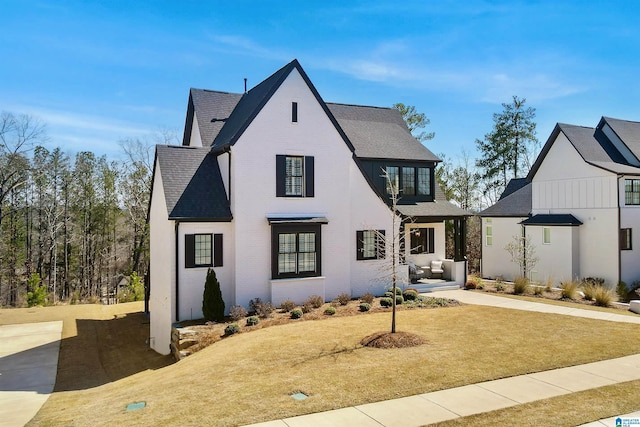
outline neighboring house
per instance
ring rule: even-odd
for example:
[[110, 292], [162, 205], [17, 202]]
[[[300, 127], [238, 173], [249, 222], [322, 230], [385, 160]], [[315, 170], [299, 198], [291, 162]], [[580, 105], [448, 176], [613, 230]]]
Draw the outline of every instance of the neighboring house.
[[[557, 124], [533, 166], [527, 178], [531, 183], [531, 217], [521, 222], [539, 260], [531, 273], [532, 279], [542, 281], [548, 279], [558, 282], [577, 278], [602, 277], [611, 287], [622, 281], [629, 284], [640, 279], [638, 228], [640, 224], [640, 123], [603, 117], [595, 128]], [[499, 265], [506, 265], [509, 257], [505, 250], [503, 261], [499, 261], [499, 257], [483, 260], [483, 275], [507, 275]], [[488, 219], [495, 221], [490, 210], [498, 206], [499, 202], [482, 213], [484, 222]], [[487, 231], [483, 229], [483, 239], [487, 238]], [[496, 235], [495, 222], [491, 232]]]
[[510, 181], [497, 203], [479, 213], [482, 221], [481, 266], [482, 277], [493, 278], [499, 278], [512, 281], [517, 277], [522, 276], [522, 272], [517, 264], [510, 262], [510, 258], [504, 247], [523, 235], [524, 228], [520, 223], [530, 217], [531, 211], [531, 183], [525, 178], [518, 178]]
[[[465, 280], [464, 231], [466, 213], [444, 200], [433, 176], [439, 159], [412, 136], [398, 111], [393, 109], [325, 103], [296, 59], [247, 92], [239, 94], [194, 89], [190, 91], [182, 146], [157, 146], [149, 214], [150, 238], [150, 276], [151, 346], [160, 353], [168, 354], [171, 323], [201, 317], [202, 298], [207, 268], [215, 269], [227, 310], [234, 305], [246, 305], [255, 297], [278, 305], [287, 298], [299, 303], [315, 294], [329, 301], [344, 292], [356, 297], [368, 292], [379, 294], [389, 285], [381, 273], [392, 252], [392, 240], [402, 231], [411, 241], [410, 256], [419, 264], [445, 257], [445, 220], [454, 220], [457, 233], [456, 259], [448, 261], [445, 276], [462, 284]], [[395, 231], [383, 173], [385, 169], [397, 187], [402, 190], [397, 215], [406, 222]], [[401, 274], [407, 276], [407, 266], [401, 266]]]

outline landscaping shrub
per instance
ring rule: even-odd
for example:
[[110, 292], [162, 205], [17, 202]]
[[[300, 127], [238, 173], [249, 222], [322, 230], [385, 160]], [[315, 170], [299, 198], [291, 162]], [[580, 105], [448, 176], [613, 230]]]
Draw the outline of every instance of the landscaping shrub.
[[[395, 294], [398, 295], [402, 295], [402, 289], [400, 287], [396, 286], [395, 289]], [[393, 295], [394, 289], [394, 287], [390, 287], [387, 291]]]
[[416, 300], [418, 296], [418, 292], [414, 290], [408, 289], [403, 292], [403, 296], [405, 300], [409, 300], [411, 301]]
[[347, 305], [351, 299], [351, 297], [349, 294], [345, 293], [340, 293], [336, 298], [336, 299], [340, 304], [341, 305]]
[[270, 317], [272, 312], [273, 312], [274, 308], [273, 304], [270, 302], [264, 302], [259, 298], [254, 298], [249, 303], [249, 310], [251, 314], [259, 316], [261, 318], [266, 318]]
[[301, 307], [302, 312], [306, 314], [306, 313], [310, 313], [314, 308], [309, 302], [305, 302]]
[[616, 292], [620, 301], [623, 301], [628, 302], [628, 288], [626, 282], [622, 281], [619, 281], [616, 288]]
[[535, 285], [533, 287], [534, 295], [539, 296], [543, 294], [545, 288], [543, 286]]
[[605, 286], [600, 285], [596, 287], [593, 296], [594, 301], [595, 299], [595, 305], [605, 307], [609, 307], [613, 302], [615, 298], [615, 295], [613, 290]]
[[362, 302], [364, 303], [360, 303], [359, 308], [360, 311], [362, 312], [366, 312], [370, 310], [371, 307], [372, 306], [368, 303]]
[[406, 291], [414, 291], [418, 294], [420, 293], [418, 289], [411, 287], [409, 287], [404, 290]]
[[396, 305], [400, 305], [404, 303], [404, 299], [402, 295], [397, 295], [396, 298]]
[[545, 291], [550, 292], [552, 291], [553, 285], [553, 279], [550, 277], [549, 276], [546, 280], [545, 285]]
[[257, 316], [251, 316], [246, 319], [246, 325], [249, 326], [253, 326], [258, 324], [259, 322], [259, 317]]
[[127, 302], [140, 301], [144, 300], [145, 294], [143, 279], [134, 271], [129, 277], [129, 282], [127, 286], [122, 290], [118, 292], [117, 296], [118, 302]]
[[247, 314], [247, 310], [242, 306], [237, 305], [230, 307], [230, 312], [229, 314], [231, 319], [236, 322], [246, 317], [248, 313]]
[[224, 319], [225, 304], [222, 297], [220, 286], [214, 270], [209, 268], [207, 272], [203, 296], [202, 311], [205, 319], [211, 321], [223, 321]]
[[224, 331], [226, 336], [232, 335], [239, 332], [240, 330], [240, 328], [238, 324], [236, 323], [232, 323], [226, 326]]
[[332, 306], [329, 306], [331, 307], [327, 307], [324, 311], [324, 314], [327, 315], [334, 315], [336, 312], [336, 308]]
[[316, 295], [312, 295], [306, 300], [304, 304], [309, 304], [312, 308], [316, 309], [321, 307], [324, 303], [324, 299], [320, 296]]
[[530, 284], [528, 279], [523, 277], [519, 277], [515, 279], [514, 284], [514, 289], [513, 293], [518, 295], [520, 294], [524, 294], [528, 291]]
[[303, 316], [303, 312], [300, 308], [296, 308], [292, 310], [291, 309], [290, 315], [291, 319], [298, 319], [302, 317]]
[[502, 292], [505, 290], [506, 286], [504, 282], [502, 281], [497, 281], [495, 284], [496, 289], [498, 292]]
[[465, 289], [469, 290], [476, 289], [476, 283], [474, 281], [470, 280], [468, 280], [465, 285]]
[[372, 304], [374, 299], [374, 295], [371, 293], [366, 293], [360, 297], [360, 300], [365, 303]]
[[468, 278], [467, 282], [465, 284], [465, 289], [483, 289], [484, 285], [482, 279], [478, 276], [474, 275], [470, 275]]
[[288, 312], [292, 310], [296, 305], [294, 301], [290, 300], [286, 300], [281, 303], [280, 307], [284, 312]]
[[578, 283], [574, 280], [573, 280], [566, 282], [562, 282], [560, 286], [562, 293], [561, 295], [563, 299], [576, 299], [576, 296], [578, 288]]
[[390, 307], [393, 305], [393, 301], [392, 298], [386, 297], [384, 297], [380, 299], [380, 305], [383, 307]]
[[388, 298], [392, 298], [394, 294], [392, 293], [394, 292], [387, 291], [386, 293], [385, 291], [384, 297]]

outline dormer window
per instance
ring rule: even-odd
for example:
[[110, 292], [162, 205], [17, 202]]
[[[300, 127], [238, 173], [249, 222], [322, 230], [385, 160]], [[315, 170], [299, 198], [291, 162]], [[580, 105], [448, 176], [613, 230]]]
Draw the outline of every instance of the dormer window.
[[291, 119], [293, 123], [297, 123], [298, 121], [298, 103], [296, 102], [292, 102], [291, 109], [291, 113], [292, 119]]

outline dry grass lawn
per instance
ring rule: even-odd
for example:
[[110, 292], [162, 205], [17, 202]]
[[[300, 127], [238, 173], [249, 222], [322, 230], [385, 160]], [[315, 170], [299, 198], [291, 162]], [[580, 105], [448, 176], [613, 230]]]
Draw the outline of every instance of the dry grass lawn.
[[[359, 343], [364, 337], [391, 327], [389, 313], [296, 322], [257, 330], [228, 337], [178, 363], [166, 366], [167, 360], [139, 347], [133, 333], [117, 336], [120, 326], [143, 331], [140, 337], [149, 332], [140, 313], [122, 313], [123, 308], [132, 311], [136, 305], [121, 308], [76, 306], [79, 313], [66, 315], [59, 371], [61, 384], [30, 425], [98, 426], [103, 425], [240, 425], [350, 406], [443, 389], [505, 377], [612, 358], [637, 353], [640, 329], [635, 325], [479, 306], [461, 306], [449, 308], [399, 311], [397, 320], [398, 330], [414, 333], [425, 339], [427, 343], [416, 347], [397, 349], [365, 348]], [[617, 408], [608, 408], [608, 415], [585, 404], [580, 416], [591, 420], [616, 414]], [[28, 313], [34, 321], [53, 320], [59, 306]], [[0, 323], [16, 323], [17, 311], [0, 309]], [[93, 320], [84, 328], [67, 326], [67, 321], [80, 325], [84, 322], [72, 321], [74, 315]], [[126, 412], [126, 404], [146, 401], [147, 408]], [[637, 402], [637, 388], [635, 394], [620, 393], [620, 402]], [[556, 424], [556, 414], [552, 411], [538, 425]], [[311, 397], [297, 402], [289, 395], [300, 390]], [[562, 412], [577, 401], [557, 404], [557, 411]], [[122, 376], [130, 355], [134, 365]], [[108, 346], [98, 343], [111, 335], [113, 340]], [[83, 375], [94, 376], [90, 381], [82, 380]], [[92, 307], [100, 316], [89, 314]], [[526, 410], [518, 406], [511, 411]]]

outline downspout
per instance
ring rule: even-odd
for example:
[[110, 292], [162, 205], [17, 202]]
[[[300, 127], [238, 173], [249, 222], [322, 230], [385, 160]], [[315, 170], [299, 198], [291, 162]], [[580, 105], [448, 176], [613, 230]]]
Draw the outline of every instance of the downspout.
[[228, 184], [229, 190], [228, 188], [229, 193], [228, 198], [229, 205], [231, 208], [231, 199], [232, 185], [231, 180], [232, 176], [231, 169], [231, 150], [229, 146], [226, 150], [228, 153]]
[[527, 276], [527, 259], [526, 255], [527, 253], [527, 249], [526, 244], [527, 246], [526, 233], [526, 229], [524, 225], [521, 225], [522, 250], [523, 251], [522, 255], [523, 259], [523, 276], [525, 279], [529, 279]]
[[175, 322], [179, 322], [179, 269], [179, 225], [180, 223], [178, 219], [175, 222], [175, 318]]

